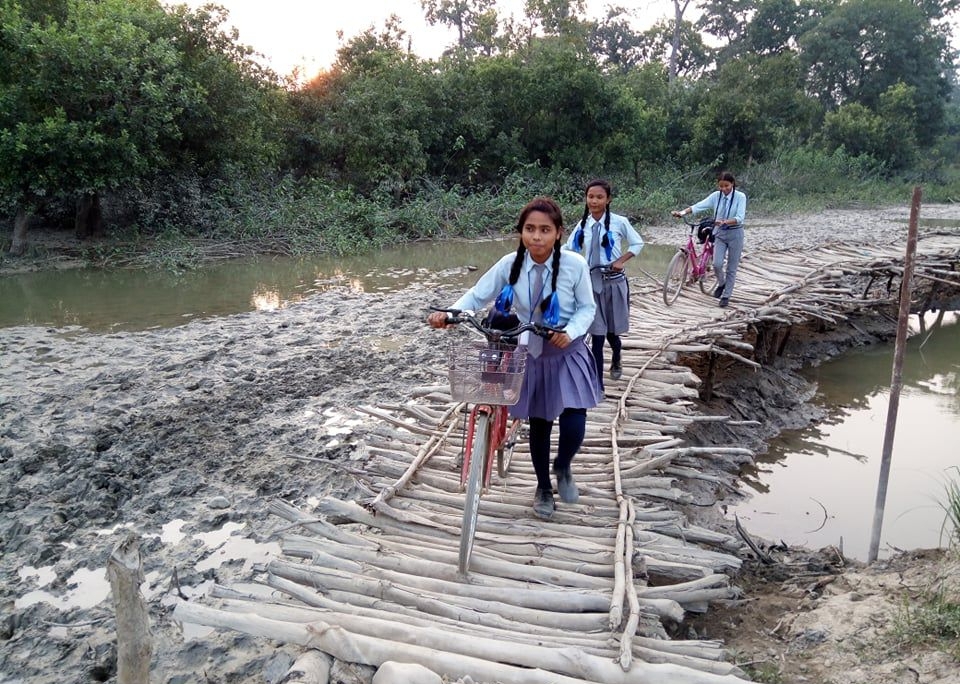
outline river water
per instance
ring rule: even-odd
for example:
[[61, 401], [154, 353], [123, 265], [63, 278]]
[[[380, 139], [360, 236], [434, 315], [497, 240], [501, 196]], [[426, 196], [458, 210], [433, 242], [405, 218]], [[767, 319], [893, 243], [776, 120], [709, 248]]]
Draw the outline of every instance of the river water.
[[[368, 292], [393, 290], [408, 285], [466, 287], [474, 282], [484, 267], [516, 247], [516, 237], [499, 240], [447, 243], [418, 243], [357, 257], [266, 258], [229, 261], [182, 274], [133, 270], [75, 270], [0, 277], [0, 328], [18, 325], [57, 327], [76, 325], [95, 332], [120, 332], [177, 326], [199, 318], [283, 307], [329, 288], [346, 286]], [[727, 513], [738, 516], [750, 533], [766, 539], [811, 547], [841, 546], [848, 557], [865, 559], [870, 540], [891, 373], [893, 345], [883, 345], [867, 350], [856, 350], [808, 371], [819, 387], [815, 401], [827, 410], [829, 419], [807, 429], [783, 434], [744, 476], [744, 489], [751, 497]], [[960, 324], [952, 314], [942, 328], [922, 344], [919, 336], [912, 337], [907, 353], [880, 552], [881, 557], [896, 549], [928, 548], [948, 543], [943, 529], [946, 482], [960, 478]], [[643, 278], [661, 275], [675, 248], [649, 244], [628, 266], [628, 274]]]

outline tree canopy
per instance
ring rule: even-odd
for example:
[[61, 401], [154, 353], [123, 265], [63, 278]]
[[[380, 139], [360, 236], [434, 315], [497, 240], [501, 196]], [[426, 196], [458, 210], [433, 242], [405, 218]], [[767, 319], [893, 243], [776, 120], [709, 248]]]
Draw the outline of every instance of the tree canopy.
[[216, 190], [241, 178], [283, 177], [337, 184], [363, 195], [400, 203], [426, 185], [480, 189], [496, 188], [510, 172], [530, 168], [642, 178], [644, 170], [665, 162], [694, 167], [742, 167], [800, 149], [863, 155], [891, 174], [921, 163], [948, 163], [958, 135], [955, 55], [950, 46], [951, 28], [960, 0], [701, 0], [695, 20], [687, 18], [689, 1], [674, 0], [674, 15], [647, 29], [635, 30], [630, 11], [611, 5], [601, 17], [587, 17], [584, 0], [526, 0], [524, 19], [500, 17], [492, 0], [420, 0], [426, 21], [455, 28], [455, 40], [441, 59], [425, 60], [409, 52], [403, 25], [395, 16], [344, 41], [332, 66], [305, 83], [280, 82], [225, 25], [226, 11], [212, 4], [192, 12], [182, 5], [167, 9], [157, 0], [0, 0], [0, 207], [9, 213], [187, 174]]

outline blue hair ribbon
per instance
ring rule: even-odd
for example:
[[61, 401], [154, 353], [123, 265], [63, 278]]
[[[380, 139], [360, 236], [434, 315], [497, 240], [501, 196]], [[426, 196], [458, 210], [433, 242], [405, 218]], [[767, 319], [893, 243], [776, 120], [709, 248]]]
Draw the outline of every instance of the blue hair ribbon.
[[549, 303], [543, 317], [544, 322], [551, 327], [557, 327], [559, 323], [560, 313], [560, 309], [558, 296], [556, 292], [553, 292], [549, 298]]
[[584, 241], [584, 233], [583, 222], [581, 222], [574, 236], [574, 244], [575, 248], [579, 251], [583, 249]]
[[610, 236], [610, 230], [608, 226], [602, 243], [604, 247], [607, 261], [611, 261], [613, 257], [612, 256], [613, 242]]
[[495, 302], [495, 307], [498, 312], [502, 314], [508, 314], [512, 308], [514, 297], [514, 288], [509, 283], [503, 287]]

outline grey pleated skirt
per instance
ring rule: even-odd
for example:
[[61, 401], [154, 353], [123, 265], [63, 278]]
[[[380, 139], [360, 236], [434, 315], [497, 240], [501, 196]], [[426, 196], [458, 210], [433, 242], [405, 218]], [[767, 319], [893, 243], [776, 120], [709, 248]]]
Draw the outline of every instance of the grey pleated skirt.
[[542, 354], [538, 358], [527, 357], [525, 374], [518, 403], [509, 408], [510, 416], [517, 418], [527, 418], [534, 417], [554, 421], [565, 408], [593, 408], [600, 402], [602, 397], [593, 357], [585, 342], [585, 337], [576, 338], [566, 349], [559, 349], [545, 340]]
[[590, 335], [604, 335], [611, 333], [618, 335], [625, 333], [629, 330], [629, 286], [627, 278], [625, 276], [611, 279], [604, 279], [602, 291], [594, 295], [597, 308], [597, 312], [593, 323], [588, 331]]

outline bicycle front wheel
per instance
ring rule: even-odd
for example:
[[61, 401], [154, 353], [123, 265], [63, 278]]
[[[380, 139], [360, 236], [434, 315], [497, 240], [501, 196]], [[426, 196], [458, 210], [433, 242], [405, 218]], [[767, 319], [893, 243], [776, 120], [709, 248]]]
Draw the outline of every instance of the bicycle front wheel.
[[476, 531], [480, 496], [482, 488], [483, 473], [489, 447], [490, 427], [491, 416], [486, 413], [477, 413], [472, 442], [467, 444], [467, 451], [469, 472], [467, 478], [460, 545], [458, 570], [463, 575], [467, 574]]
[[684, 284], [686, 283], [690, 267], [688, 255], [682, 250], [678, 250], [670, 262], [667, 268], [664, 279], [663, 288], [663, 297], [664, 303], [668, 306], [672, 305], [676, 300]]

